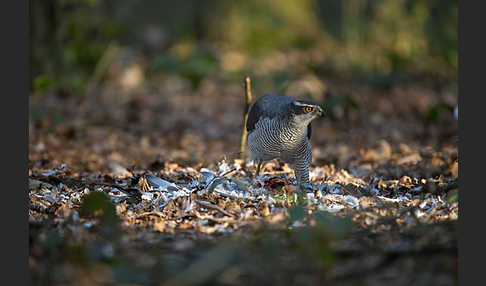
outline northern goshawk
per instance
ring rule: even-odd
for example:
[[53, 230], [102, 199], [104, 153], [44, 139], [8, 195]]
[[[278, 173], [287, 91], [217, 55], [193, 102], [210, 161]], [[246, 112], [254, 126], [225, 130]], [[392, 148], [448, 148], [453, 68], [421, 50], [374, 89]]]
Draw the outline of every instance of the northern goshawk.
[[251, 107], [248, 116], [246, 127], [248, 133], [247, 142], [251, 154], [249, 158], [257, 164], [257, 168], [255, 177], [259, 176], [260, 169], [263, 162], [278, 158], [289, 164], [294, 171], [297, 182], [298, 191], [304, 190], [309, 184], [309, 169], [312, 159], [312, 152], [310, 143], [311, 131], [311, 121], [317, 117], [323, 115], [323, 109], [318, 105], [304, 101], [294, 99], [288, 96], [281, 96], [273, 94], [266, 94], [258, 99]]

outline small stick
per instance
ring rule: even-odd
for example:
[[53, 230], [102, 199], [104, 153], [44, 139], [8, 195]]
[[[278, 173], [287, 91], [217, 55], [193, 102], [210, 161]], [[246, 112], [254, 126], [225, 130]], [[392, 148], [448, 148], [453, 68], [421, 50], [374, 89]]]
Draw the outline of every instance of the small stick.
[[219, 177], [223, 177], [237, 170], [238, 169], [234, 168], [232, 169], [227, 171], [220, 174]]
[[137, 218], [139, 218], [147, 216], [154, 215], [159, 217], [163, 219], [164, 218], [164, 214], [158, 211], [153, 211], [149, 212], [145, 212], [141, 214], [137, 215], [136, 219]]
[[207, 208], [216, 210], [227, 216], [233, 217], [231, 216], [234, 216], [230, 213], [220, 208], [220, 207], [213, 204], [209, 202], [198, 200], [193, 200], [197, 203]]
[[244, 80], [245, 86], [245, 103], [243, 123], [243, 129], [241, 137], [240, 148], [240, 159], [244, 159], [244, 154], [247, 136], [247, 132], [246, 127], [248, 117], [248, 113], [252, 100], [250, 81], [250, 77], [246, 76]]

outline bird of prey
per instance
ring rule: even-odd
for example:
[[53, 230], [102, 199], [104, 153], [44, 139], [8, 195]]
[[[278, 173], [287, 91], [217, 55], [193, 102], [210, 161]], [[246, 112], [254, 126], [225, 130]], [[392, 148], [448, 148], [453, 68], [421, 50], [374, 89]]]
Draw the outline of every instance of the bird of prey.
[[283, 96], [272, 94], [266, 94], [253, 103], [249, 112], [246, 127], [248, 133], [247, 142], [250, 152], [250, 159], [257, 164], [256, 178], [259, 174], [263, 162], [278, 158], [289, 164], [294, 171], [297, 182], [297, 187], [299, 191], [303, 191], [309, 187], [309, 169], [312, 159], [312, 152], [310, 143], [311, 133], [311, 121], [324, 114], [323, 109], [318, 105], [306, 101], [298, 100], [288, 96]]

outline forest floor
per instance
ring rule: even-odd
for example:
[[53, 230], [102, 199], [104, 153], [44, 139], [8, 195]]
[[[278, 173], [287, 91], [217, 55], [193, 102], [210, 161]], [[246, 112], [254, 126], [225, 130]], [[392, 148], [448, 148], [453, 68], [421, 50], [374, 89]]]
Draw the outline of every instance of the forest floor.
[[[285, 285], [457, 285], [458, 258], [457, 251], [458, 216], [458, 126], [452, 110], [457, 105], [457, 86], [413, 81], [378, 88], [365, 82], [334, 79], [326, 80], [326, 91], [311, 99], [322, 105], [328, 114], [314, 121], [312, 134], [313, 160], [310, 175], [314, 190], [302, 196], [295, 194], [293, 173], [287, 164], [276, 161], [268, 162], [259, 177], [251, 184], [255, 166], [246, 159], [238, 159], [244, 102], [244, 85], [217, 81], [205, 81], [197, 94], [175, 78], [126, 91], [109, 85], [86, 97], [57, 94], [30, 97], [29, 155], [29, 268], [32, 282], [37, 285], [195, 285], [264, 285], [278, 283]], [[254, 91], [254, 98], [262, 95]]]

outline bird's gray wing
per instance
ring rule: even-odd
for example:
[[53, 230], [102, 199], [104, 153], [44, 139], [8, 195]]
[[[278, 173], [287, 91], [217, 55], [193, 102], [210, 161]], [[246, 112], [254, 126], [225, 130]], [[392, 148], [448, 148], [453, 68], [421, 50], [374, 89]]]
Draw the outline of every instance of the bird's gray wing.
[[261, 108], [258, 104], [258, 102], [255, 102], [251, 107], [248, 115], [246, 127], [248, 133], [254, 130], [255, 128], [255, 126], [263, 112]]
[[281, 116], [285, 116], [286, 112], [285, 108], [287, 104], [293, 100], [292, 98], [285, 96], [281, 96], [273, 94], [266, 94], [257, 100], [251, 107], [248, 116], [246, 127], [248, 133], [254, 130], [257, 123], [260, 119], [266, 117], [272, 119]]

